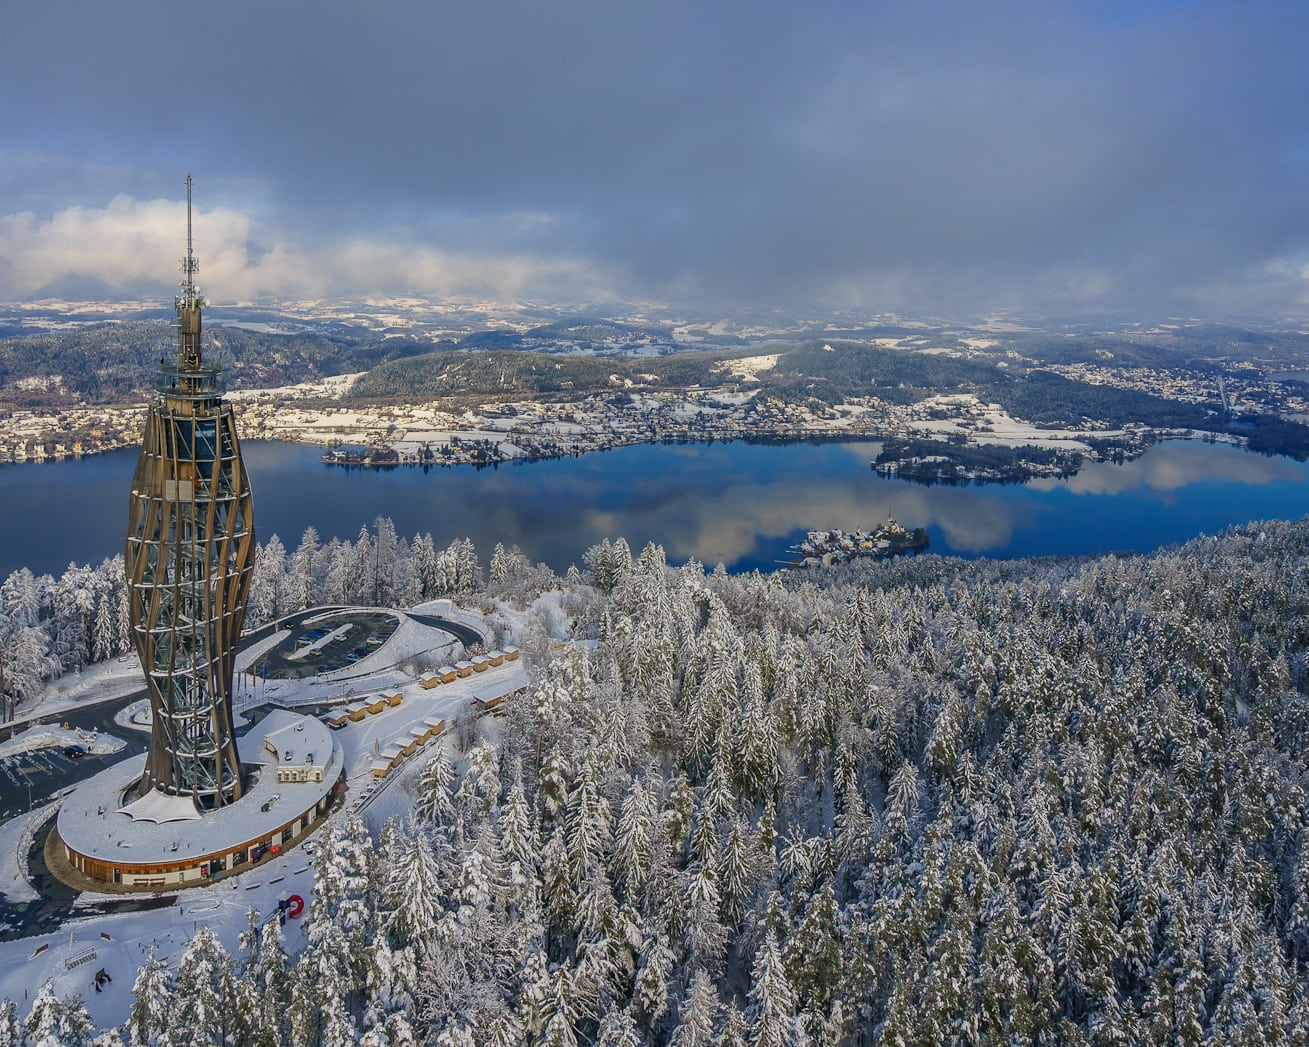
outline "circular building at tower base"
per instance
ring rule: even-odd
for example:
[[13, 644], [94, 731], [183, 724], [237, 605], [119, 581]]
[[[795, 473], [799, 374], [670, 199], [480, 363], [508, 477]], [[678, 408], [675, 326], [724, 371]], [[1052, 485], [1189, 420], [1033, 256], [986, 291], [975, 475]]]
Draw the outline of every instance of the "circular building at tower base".
[[121, 762], [80, 784], [63, 802], [56, 821], [57, 847], [75, 871], [92, 880], [143, 891], [202, 885], [233, 871], [242, 871], [267, 854], [279, 854], [329, 810], [343, 786], [344, 752], [323, 723], [314, 718], [276, 709], [239, 741], [244, 761], [256, 765], [253, 784], [238, 801], [214, 811], [199, 812], [189, 798], [170, 796], [156, 790], [125, 804], [142, 775], [146, 754]]

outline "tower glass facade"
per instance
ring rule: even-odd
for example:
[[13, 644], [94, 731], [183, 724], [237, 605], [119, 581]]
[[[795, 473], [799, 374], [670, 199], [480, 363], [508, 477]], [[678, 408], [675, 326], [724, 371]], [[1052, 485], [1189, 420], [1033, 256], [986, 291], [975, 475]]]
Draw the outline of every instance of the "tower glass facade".
[[125, 564], [136, 648], [146, 675], [153, 716], [150, 748], [140, 789], [191, 797], [200, 809], [213, 809], [240, 798], [240, 765], [233, 732], [232, 679], [255, 551], [251, 494], [239, 448], [231, 405], [224, 402], [219, 367], [204, 363], [201, 348], [201, 313], [204, 304], [193, 281], [197, 267], [191, 248], [190, 180], [188, 176], [188, 247], [181, 293], [177, 297], [178, 353], [176, 366], [161, 361], [156, 398], [149, 407], [132, 487]]

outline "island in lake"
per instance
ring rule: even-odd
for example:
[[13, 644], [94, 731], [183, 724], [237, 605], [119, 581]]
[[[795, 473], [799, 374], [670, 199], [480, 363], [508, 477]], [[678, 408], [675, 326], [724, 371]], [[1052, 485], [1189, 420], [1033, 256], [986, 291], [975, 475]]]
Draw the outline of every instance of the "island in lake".
[[845, 531], [838, 529], [809, 531], [805, 540], [798, 545], [791, 547], [791, 552], [798, 554], [798, 558], [786, 564], [792, 568], [806, 568], [830, 566], [861, 557], [881, 558], [924, 551], [930, 542], [924, 528], [906, 529], [889, 515], [886, 523], [870, 531], [865, 530]]
[[1061, 448], [1025, 443], [1016, 445], [973, 442], [961, 436], [953, 436], [944, 440], [920, 438], [890, 438], [885, 441], [881, 451], [870, 465], [879, 475], [927, 484], [952, 484], [1019, 483], [1038, 478], [1065, 478], [1075, 475], [1088, 460], [1121, 462], [1138, 456], [1152, 442], [1138, 436], [1134, 442], [1114, 439], [1082, 440], [1077, 448]]

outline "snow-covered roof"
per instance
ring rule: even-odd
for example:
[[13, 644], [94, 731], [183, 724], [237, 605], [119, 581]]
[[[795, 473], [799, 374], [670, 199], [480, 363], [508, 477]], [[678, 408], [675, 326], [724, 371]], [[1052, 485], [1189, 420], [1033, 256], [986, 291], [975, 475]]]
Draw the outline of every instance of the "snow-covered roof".
[[202, 817], [189, 796], [173, 796], [153, 789], [131, 803], [118, 809], [117, 813], [126, 815], [134, 821], [141, 820], [160, 824], [177, 821], [189, 821]]
[[[318, 719], [276, 709], [237, 742], [243, 761], [262, 764], [256, 779], [237, 803], [184, 820], [160, 820], [136, 815], [137, 805], [145, 802], [142, 811], [169, 814], [191, 800], [151, 793], [123, 809], [121, 795], [144, 771], [146, 754], [140, 754], [114, 765], [82, 783], [63, 801], [57, 823], [60, 839], [80, 854], [109, 864], [122, 866], [173, 863], [238, 849], [248, 843], [266, 838], [314, 807], [332, 789], [344, 764], [344, 751]], [[301, 762], [308, 752], [328, 756], [322, 781], [278, 782], [275, 771], [278, 761], [264, 748], [264, 740], [272, 737], [280, 741], [287, 737], [297, 737]]]
[[293, 720], [280, 727], [275, 726], [265, 734], [262, 754], [283, 766], [310, 764], [321, 765], [331, 751], [332, 741], [321, 721], [313, 718], [291, 714], [283, 710], [276, 710], [263, 721], [268, 724], [275, 717]]

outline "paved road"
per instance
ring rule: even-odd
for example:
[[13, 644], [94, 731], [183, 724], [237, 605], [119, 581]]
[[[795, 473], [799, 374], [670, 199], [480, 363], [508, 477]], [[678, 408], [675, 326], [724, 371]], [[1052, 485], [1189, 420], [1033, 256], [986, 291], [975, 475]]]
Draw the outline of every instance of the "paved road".
[[465, 645], [469, 647], [485, 643], [485, 638], [476, 630], [464, 624], [445, 618], [411, 613], [409, 617], [422, 624], [441, 629], [452, 634]]
[[[302, 625], [307, 618], [319, 616], [329, 612], [349, 609], [344, 606], [324, 606], [290, 615], [243, 635], [241, 645], [243, 649], [268, 637], [279, 630], [291, 630]], [[467, 646], [485, 643], [485, 637], [475, 629], [462, 623], [438, 616], [404, 612], [417, 622], [447, 631]]]

